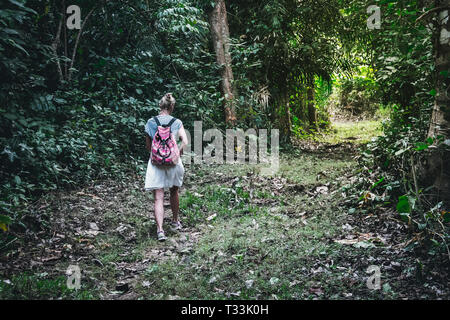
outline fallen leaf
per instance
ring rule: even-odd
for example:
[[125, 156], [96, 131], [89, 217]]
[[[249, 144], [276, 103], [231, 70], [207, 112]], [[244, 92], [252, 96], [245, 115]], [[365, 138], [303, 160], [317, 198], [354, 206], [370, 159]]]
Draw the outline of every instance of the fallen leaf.
[[329, 189], [327, 188], [329, 187], [324, 186], [320, 186], [316, 188], [316, 192], [319, 193], [323, 194], [327, 194]]
[[92, 230], [97, 231], [99, 231], [99, 228], [96, 223], [93, 222], [89, 224], [89, 228]]
[[369, 248], [374, 247], [376, 246], [372, 243], [367, 241], [360, 241], [356, 243], [355, 242], [354, 247], [359, 248]]
[[54, 255], [47, 257], [41, 258], [41, 261], [44, 262], [48, 262], [60, 259], [62, 256], [63, 255], [59, 252]]
[[296, 280], [295, 280], [289, 283], [290, 288], [291, 287], [296, 285], [300, 283], [300, 281]]
[[77, 195], [88, 196], [92, 197], [94, 200], [98, 200], [103, 201], [103, 199], [101, 199], [101, 198], [97, 196], [92, 194], [88, 194], [83, 192], [78, 192]]
[[100, 231], [92, 230], [88, 230], [83, 232], [85, 234], [83, 235], [92, 236], [96, 236], [100, 233], [102, 232]]
[[354, 245], [357, 247], [361, 247], [363, 248], [370, 247], [374, 246], [372, 242], [380, 242], [384, 244], [386, 243], [386, 240], [380, 236], [374, 235], [371, 233], [359, 233], [356, 235], [347, 235], [346, 238], [348, 239], [342, 239], [336, 240], [335, 238], [334, 242], [347, 245]]
[[117, 284], [115, 289], [120, 292], [124, 293], [128, 291], [129, 291], [130, 288], [128, 283], [120, 283], [118, 284]]
[[358, 242], [358, 239], [342, 239], [340, 240], [334, 240], [334, 242], [342, 244], [351, 245], [349, 244], [354, 244]]
[[323, 294], [323, 292], [321, 288], [310, 288], [309, 291], [314, 294], [318, 295], [318, 296]]
[[211, 284], [217, 281], [217, 278], [218, 277], [214, 276], [210, 278], [209, 283], [210, 284]]
[[279, 282], [279, 279], [275, 277], [272, 277], [269, 281], [271, 285], [274, 285]]

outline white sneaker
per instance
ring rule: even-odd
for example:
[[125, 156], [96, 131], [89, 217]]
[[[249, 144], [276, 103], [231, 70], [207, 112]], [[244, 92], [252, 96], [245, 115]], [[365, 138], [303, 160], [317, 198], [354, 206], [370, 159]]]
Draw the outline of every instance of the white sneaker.
[[159, 231], [161, 232], [157, 232], [157, 235], [158, 241], [162, 242], [166, 240], [168, 238], [165, 235], [164, 231]]
[[182, 229], [182, 225], [181, 225], [180, 221], [176, 221], [178, 222], [173, 222], [171, 223], [171, 227], [170, 227], [172, 231], [178, 231]]

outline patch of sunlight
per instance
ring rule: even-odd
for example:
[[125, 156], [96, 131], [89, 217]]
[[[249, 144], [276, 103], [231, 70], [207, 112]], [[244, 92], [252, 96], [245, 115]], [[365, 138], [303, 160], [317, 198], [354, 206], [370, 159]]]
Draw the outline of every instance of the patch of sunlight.
[[329, 133], [315, 138], [320, 142], [335, 144], [345, 142], [349, 142], [357, 144], [363, 144], [369, 142], [374, 138], [382, 134], [382, 128], [381, 121], [369, 120], [363, 120], [365, 121], [345, 122], [334, 122], [331, 129]]

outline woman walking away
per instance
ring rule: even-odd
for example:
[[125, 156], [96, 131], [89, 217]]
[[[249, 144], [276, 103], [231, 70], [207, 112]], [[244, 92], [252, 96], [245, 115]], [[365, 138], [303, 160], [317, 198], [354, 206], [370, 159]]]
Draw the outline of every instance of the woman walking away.
[[[159, 115], [149, 119], [145, 127], [147, 149], [150, 153], [150, 158], [148, 164], [145, 181], [145, 189], [149, 191], [152, 190], [154, 195], [154, 214], [157, 226], [157, 237], [159, 241], [165, 241], [166, 237], [163, 229], [164, 209], [163, 205], [164, 191], [170, 189], [170, 204], [173, 215], [172, 219], [171, 228], [174, 231], [180, 230], [182, 226], [179, 219], [179, 188], [183, 185], [184, 167], [180, 157], [183, 153], [183, 149], [187, 146], [188, 142], [187, 136], [185, 130], [181, 121], [171, 116], [176, 102], [171, 93], [168, 93], [159, 101], [160, 111]], [[179, 148], [176, 143], [177, 139], [175, 137], [181, 138], [181, 144]]]

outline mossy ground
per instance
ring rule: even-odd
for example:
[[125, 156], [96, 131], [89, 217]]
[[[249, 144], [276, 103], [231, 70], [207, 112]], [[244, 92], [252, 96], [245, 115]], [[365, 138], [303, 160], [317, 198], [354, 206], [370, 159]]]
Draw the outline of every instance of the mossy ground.
[[[38, 216], [49, 217], [48, 228], [34, 237], [24, 239], [2, 253], [1, 265], [0, 298], [5, 299], [281, 299], [361, 299], [448, 298], [448, 286], [405, 253], [400, 246], [402, 239], [379, 234], [373, 229], [375, 223], [381, 231], [383, 225], [389, 224], [386, 230], [403, 230], [397, 222], [387, 222], [376, 212], [366, 212], [358, 208], [349, 211], [346, 190], [356, 169], [354, 141], [346, 144], [349, 137], [357, 137], [356, 141], [362, 142], [379, 133], [377, 123], [347, 124], [337, 125], [335, 135], [324, 138], [321, 146], [308, 149], [299, 148], [289, 154], [281, 154], [279, 171], [272, 178], [258, 174], [260, 165], [198, 165], [186, 166], [185, 184], [182, 190], [180, 202], [183, 231], [175, 233], [168, 230], [168, 240], [162, 244], [156, 241], [156, 228], [152, 213], [152, 195], [142, 191], [142, 175], [133, 176], [127, 181], [98, 181], [82, 190], [51, 194], [29, 208]], [[78, 265], [82, 272], [81, 289], [77, 291], [67, 289], [65, 272], [69, 265]], [[367, 269], [372, 264], [381, 268], [381, 290], [367, 288]], [[167, 223], [171, 215], [167, 198], [165, 204]]]

